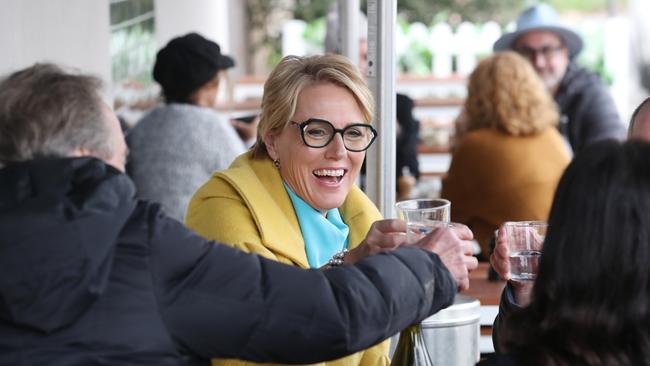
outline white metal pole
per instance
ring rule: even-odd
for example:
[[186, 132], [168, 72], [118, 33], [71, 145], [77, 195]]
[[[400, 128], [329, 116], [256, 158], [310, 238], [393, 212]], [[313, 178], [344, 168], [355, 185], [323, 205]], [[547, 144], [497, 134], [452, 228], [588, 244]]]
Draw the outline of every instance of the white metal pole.
[[395, 60], [394, 53], [397, 0], [368, 0], [367, 4], [368, 24], [368, 82], [374, 94], [376, 106], [375, 125], [379, 133], [378, 142], [367, 152], [366, 186], [366, 192], [385, 218], [394, 217], [395, 187], [395, 146], [396, 142], [395, 125], [396, 116], [395, 95]]
[[360, 9], [359, 0], [338, 0], [338, 9], [340, 29], [339, 38], [341, 46], [341, 53], [349, 58], [353, 64], [358, 65], [359, 61], [359, 44], [360, 36], [359, 25], [360, 21], [359, 16]]

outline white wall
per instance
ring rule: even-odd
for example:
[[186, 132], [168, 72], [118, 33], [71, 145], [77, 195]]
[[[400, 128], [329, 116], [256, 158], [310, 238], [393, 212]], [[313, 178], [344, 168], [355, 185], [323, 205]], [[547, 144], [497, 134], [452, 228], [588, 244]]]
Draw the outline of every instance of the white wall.
[[31, 65], [36, 62], [48, 61], [77, 68], [87, 73], [96, 74], [109, 84], [111, 77], [109, 1], [91, 0], [0, 0], [0, 71], [3, 75]]

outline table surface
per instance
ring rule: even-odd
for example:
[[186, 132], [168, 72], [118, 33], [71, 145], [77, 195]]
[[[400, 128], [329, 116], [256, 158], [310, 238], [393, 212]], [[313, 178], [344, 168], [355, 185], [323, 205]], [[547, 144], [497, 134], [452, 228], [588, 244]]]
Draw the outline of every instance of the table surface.
[[485, 262], [480, 262], [478, 268], [469, 273], [470, 281], [470, 288], [462, 293], [478, 299], [481, 303], [481, 305], [498, 305], [500, 296], [503, 288], [505, 285], [505, 281], [492, 281], [488, 280], [488, 275], [489, 263]]

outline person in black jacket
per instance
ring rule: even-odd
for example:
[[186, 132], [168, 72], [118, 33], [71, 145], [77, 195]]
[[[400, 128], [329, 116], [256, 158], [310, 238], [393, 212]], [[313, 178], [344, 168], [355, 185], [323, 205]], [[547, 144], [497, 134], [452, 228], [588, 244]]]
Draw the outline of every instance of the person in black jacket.
[[[624, 143], [609, 140], [597, 143], [581, 152], [568, 167], [559, 184], [551, 212], [537, 277], [535, 281], [510, 281], [509, 288], [504, 291], [500, 312], [493, 332], [496, 350], [502, 354], [484, 365], [612, 365], [625, 366], [650, 365], [650, 229], [650, 144], [643, 141], [631, 141]], [[491, 260], [498, 273], [508, 280], [509, 270], [508, 248], [502, 230]]]
[[578, 153], [587, 145], [597, 141], [614, 138], [619, 140], [624, 138], [625, 132], [612, 97], [599, 77], [593, 73], [577, 65], [573, 60], [583, 47], [583, 41], [577, 33], [561, 24], [555, 11], [549, 4], [541, 3], [524, 10], [517, 20], [517, 27], [515, 31], [504, 35], [496, 41], [493, 47], [495, 51], [513, 50], [520, 53], [528, 59], [544, 82], [557, 103], [562, 115], [558, 128], [569, 143], [574, 153]]
[[414, 117], [413, 112], [415, 104], [413, 100], [405, 94], [396, 93], [397, 138], [396, 145], [396, 173], [397, 191], [398, 200], [410, 198], [410, 191], [415, 185], [420, 176], [419, 163], [417, 159], [417, 147], [419, 135], [420, 122]]
[[[364, 349], [451, 304], [458, 286], [467, 287], [467, 259], [472, 233], [465, 227], [436, 231], [417, 244], [440, 254], [412, 247], [366, 258], [356, 264], [319, 271], [301, 270], [205, 240], [162, 212], [159, 205], [137, 200], [133, 182], [123, 173], [126, 148], [117, 118], [99, 96], [100, 81], [88, 76], [71, 74], [51, 64], [38, 64], [11, 75], [0, 83], [0, 204], [0, 365], [123, 365], [205, 365], [213, 357], [235, 357], [261, 362], [308, 363], [332, 359]], [[404, 231], [405, 223], [395, 220], [378, 222], [373, 233]], [[389, 233], [384, 235], [398, 241], [399, 236]]]

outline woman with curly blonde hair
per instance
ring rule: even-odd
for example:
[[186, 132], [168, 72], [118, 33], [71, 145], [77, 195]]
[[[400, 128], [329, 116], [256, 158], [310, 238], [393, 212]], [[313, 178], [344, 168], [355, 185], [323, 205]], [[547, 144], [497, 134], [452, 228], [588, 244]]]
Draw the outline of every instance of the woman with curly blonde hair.
[[467, 98], [464, 107], [464, 125], [460, 126], [450, 168], [442, 186], [442, 196], [452, 201], [452, 219], [470, 226], [482, 250], [482, 257], [486, 259], [488, 254], [488, 244], [494, 232], [503, 222], [511, 220], [547, 220], [554, 192], [560, 177], [571, 158], [566, 143], [556, 128], [559, 120], [559, 114], [556, 105], [532, 67], [525, 59], [513, 52], [502, 52], [491, 56], [481, 62], [470, 76]]

